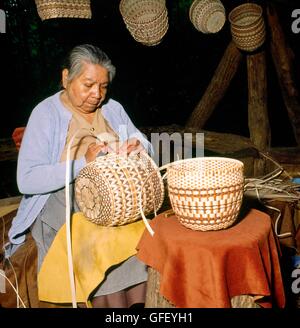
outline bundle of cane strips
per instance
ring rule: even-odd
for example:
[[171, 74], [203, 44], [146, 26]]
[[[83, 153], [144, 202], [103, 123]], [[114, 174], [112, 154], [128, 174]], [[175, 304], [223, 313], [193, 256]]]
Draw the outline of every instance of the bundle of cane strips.
[[[290, 181], [291, 176], [288, 175], [284, 170], [282, 166], [273, 159], [264, 153], [260, 152], [261, 155], [274, 163], [277, 167], [275, 170], [264, 176], [260, 178], [249, 178], [245, 179], [244, 192], [249, 194], [254, 193], [259, 202], [268, 208], [279, 213], [275, 221], [275, 232], [278, 238], [283, 238], [292, 236], [292, 233], [290, 232], [279, 234], [278, 231], [278, 227], [279, 221], [281, 217], [281, 212], [279, 209], [269, 205], [266, 203], [280, 199], [291, 202], [300, 200], [300, 184], [295, 184]], [[289, 179], [282, 179], [278, 178], [285, 172]], [[263, 199], [269, 199], [267, 201]]]

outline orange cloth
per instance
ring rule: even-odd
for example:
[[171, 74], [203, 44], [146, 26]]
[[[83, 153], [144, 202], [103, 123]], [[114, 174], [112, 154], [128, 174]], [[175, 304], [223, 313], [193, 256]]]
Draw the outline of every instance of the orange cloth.
[[18, 127], [16, 128], [15, 128], [12, 134], [12, 138], [14, 142], [17, 149], [18, 151], [20, 148], [23, 136], [25, 131], [25, 127]]
[[[142, 261], [156, 270], [160, 273], [160, 293], [173, 304], [177, 307], [214, 308], [223, 308], [230, 307], [230, 299], [234, 296], [245, 294], [250, 295], [255, 295], [260, 297], [259, 304], [265, 307], [277, 306], [284, 307], [285, 299], [276, 241], [272, 229], [270, 217], [266, 214], [257, 210], [251, 209], [239, 223], [225, 230], [201, 232], [189, 229], [180, 224], [175, 215], [167, 217], [162, 213], [150, 222], [155, 233], [153, 237], [146, 230], [138, 245], [138, 258]], [[261, 296], [271, 296], [265, 298]]]

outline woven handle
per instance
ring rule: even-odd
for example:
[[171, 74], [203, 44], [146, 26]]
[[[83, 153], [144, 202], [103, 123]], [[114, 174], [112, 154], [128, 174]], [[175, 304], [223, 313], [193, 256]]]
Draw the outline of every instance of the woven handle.
[[[73, 263], [72, 249], [71, 226], [71, 213], [70, 202], [71, 204], [70, 195], [70, 181], [71, 167], [70, 163], [71, 151], [71, 147], [75, 138], [79, 132], [87, 128], [79, 128], [73, 135], [67, 147], [66, 165], [65, 186], [65, 191], [66, 213], [65, 221], [66, 223], [66, 230], [67, 250], [67, 254], [69, 274], [70, 286], [71, 292], [72, 304], [73, 308], [77, 308], [77, 303], [76, 292], [74, 272]], [[98, 137], [92, 135], [96, 138]]]
[[[147, 229], [151, 236], [155, 235], [153, 230], [149, 224], [146, 217], [145, 216], [142, 206], [142, 192], [146, 183], [151, 176], [155, 173], [159, 172], [169, 167], [169, 166], [174, 163], [169, 163], [165, 165], [150, 173], [148, 176], [145, 180], [142, 186], [140, 195], [139, 196], [139, 203], [140, 213], [142, 217], [144, 223]], [[154, 213], [156, 217], [157, 213], [156, 215], [155, 203], [154, 205]], [[167, 171], [164, 176], [161, 178], [164, 179], [167, 175]], [[153, 198], [154, 200], [154, 197]]]

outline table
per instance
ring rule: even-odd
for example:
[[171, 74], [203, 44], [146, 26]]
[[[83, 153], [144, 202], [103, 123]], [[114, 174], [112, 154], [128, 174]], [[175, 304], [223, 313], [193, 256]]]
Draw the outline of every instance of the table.
[[231, 298], [240, 295], [253, 295], [260, 306], [265, 307], [285, 307], [285, 296], [280, 267], [277, 241], [274, 236], [270, 218], [267, 214], [251, 208], [248, 213], [233, 226], [225, 230], [201, 232], [189, 229], [180, 224], [175, 215], [167, 216], [165, 212], [160, 214], [151, 221], [151, 226], [155, 233], [153, 238], [146, 229], [137, 247], [138, 251], [137, 255], [139, 259], [159, 273], [160, 279], [160, 284], [159, 288], [160, 294], [176, 307], [197, 308], [231, 308]]

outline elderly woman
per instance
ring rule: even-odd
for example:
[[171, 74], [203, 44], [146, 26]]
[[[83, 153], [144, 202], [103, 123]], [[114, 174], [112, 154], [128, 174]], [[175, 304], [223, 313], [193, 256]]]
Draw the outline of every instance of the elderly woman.
[[[76, 178], [79, 171], [88, 163], [94, 160], [97, 156], [105, 154], [110, 151], [125, 153], [138, 152], [142, 150], [150, 150], [151, 146], [133, 124], [120, 103], [107, 97], [108, 88], [115, 74], [115, 68], [106, 54], [97, 47], [85, 44], [75, 47], [70, 53], [65, 67], [62, 72], [62, 81], [63, 89], [40, 103], [35, 107], [29, 119], [22, 142], [18, 158], [17, 181], [20, 192], [24, 194], [17, 215], [14, 219], [9, 234], [11, 244], [7, 252], [13, 253], [18, 246], [24, 242], [26, 231], [30, 228], [38, 249], [38, 271], [44, 259], [58, 231], [65, 222], [65, 180], [67, 147], [73, 135], [77, 133], [71, 147], [72, 173], [72, 181]], [[143, 303], [145, 295], [145, 282], [147, 278], [146, 267], [133, 256], [109, 272], [105, 279], [93, 295], [92, 303], [94, 307], [128, 307], [136, 303]], [[73, 211], [79, 211], [74, 200], [73, 205]], [[98, 143], [94, 136], [101, 136]]]

